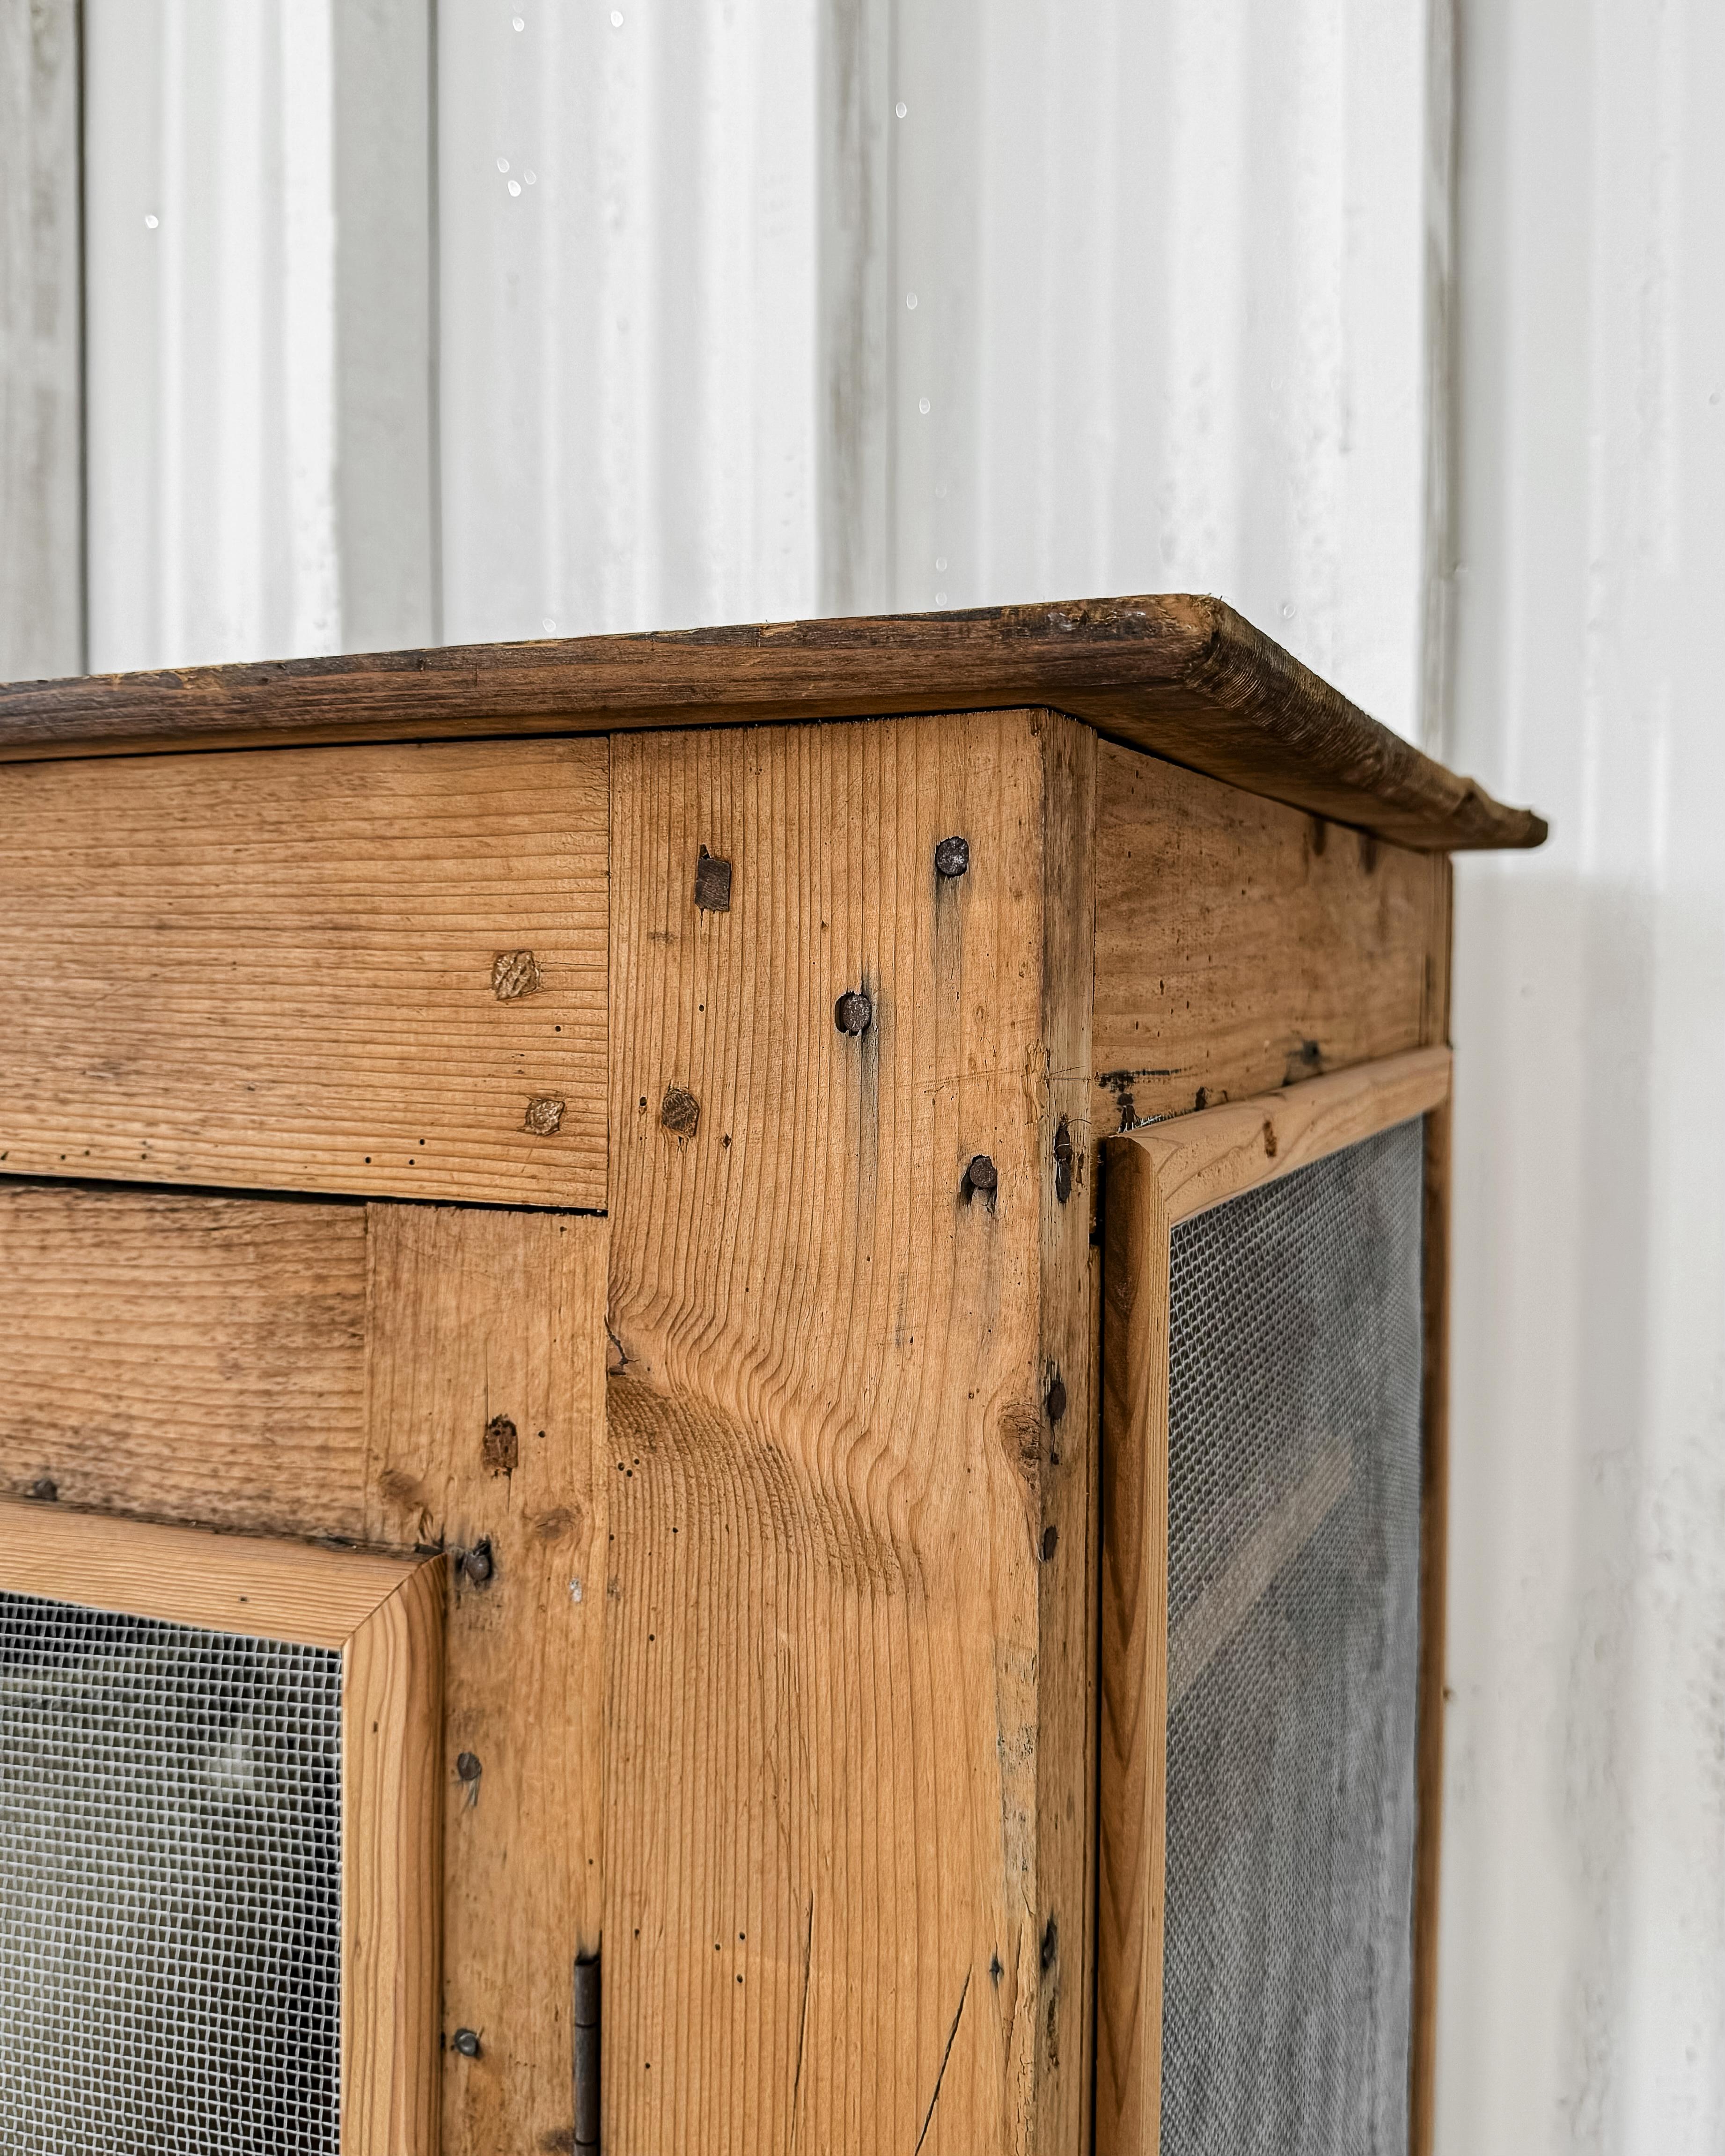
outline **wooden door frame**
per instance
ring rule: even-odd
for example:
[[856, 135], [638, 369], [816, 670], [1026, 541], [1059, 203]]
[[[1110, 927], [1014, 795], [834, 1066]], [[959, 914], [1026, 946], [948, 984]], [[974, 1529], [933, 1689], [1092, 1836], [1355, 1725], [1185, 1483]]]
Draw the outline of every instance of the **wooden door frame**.
[[444, 1559], [412, 1560], [64, 1511], [50, 1505], [0, 1500], [0, 1590], [151, 1620], [334, 1650], [341, 1656], [341, 2146], [343, 2156], [431, 2156], [436, 2146], [443, 1787], [439, 1758], [443, 1689]]
[[1409, 2131], [1410, 2156], [1425, 2156], [1430, 2140], [1441, 1738], [1446, 1459], [1445, 1373], [1450, 1051], [1422, 1049], [1153, 1125], [1110, 1140], [1105, 1150], [1102, 1385], [1101, 1693], [1096, 2142], [1099, 2156], [1153, 2156], [1159, 2147], [1165, 1851], [1170, 1264], [1172, 1229], [1178, 1223], [1416, 1116], [1425, 1120], [1420, 1589]]

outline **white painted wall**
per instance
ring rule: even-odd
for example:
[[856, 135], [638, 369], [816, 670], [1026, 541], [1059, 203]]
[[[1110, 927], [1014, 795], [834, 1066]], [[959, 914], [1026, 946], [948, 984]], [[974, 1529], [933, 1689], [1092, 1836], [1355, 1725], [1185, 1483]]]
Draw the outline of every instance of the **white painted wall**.
[[1461, 865], [1455, 1034], [1459, 1049], [1452, 1674], [1440, 2041], [1443, 2150], [1695, 2156], [1725, 2147], [1725, 734], [1714, 644], [1725, 585], [1725, 18], [1715, 0], [1466, 0], [1462, 19], [1460, 559], [1455, 758], [1512, 799], [1534, 798], [1553, 817], [1553, 841], [1539, 856]]
[[[1449, 758], [1554, 819], [1543, 855], [1461, 864], [1456, 1034], [1460, 1049], [1453, 1614], [1439, 2138], [1444, 2156], [1717, 2150], [1725, 2130], [1725, 1131], [1711, 1096], [1725, 1059], [1725, 760], [1707, 631], [1725, 580], [1724, 17], [1714, 0], [1459, 0], [1455, 467], [1427, 459], [1429, 295], [1443, 290], [1449, 234], [1447, 132], [1427, 124], [1445, 0], [441, 0], [434, 41], [429, 0], [86, 0], [90, 656], [104, 668], [381, 644], [1178, 587], [1218, 589], [1394, 725], [1416, 726], [1422, 681], [1454, 659]], [[1453, 648], [1421, 644], [1422, 557], [1454, 477]]]

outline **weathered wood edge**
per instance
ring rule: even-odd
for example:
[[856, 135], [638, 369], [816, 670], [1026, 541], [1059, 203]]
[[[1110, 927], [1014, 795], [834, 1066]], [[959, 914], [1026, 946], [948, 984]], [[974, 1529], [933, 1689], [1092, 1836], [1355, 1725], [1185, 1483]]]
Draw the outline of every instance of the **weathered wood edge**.
[[1062, 711], [1125, 743], [1405, 845], [1433, 851], [1539, 845], [1548, 827], [1533, 812], [1503, 807], [1368, 716], [1219, 600], [1202, 595], [1148, 595], [1026, 606], [300, 659], [0, 685], [0, 760], [306, 742], [595, 731], [870, 716], [1034, 705]]
[[341, 1712], [341, 2143], [342, 2156], [439, 2156], [438, 2018], [441, 1965], [442, 1779], [439, 1754], [443, 1708], [446, 1563], [441, 1557], [420, 1563], [355, 1630], [344, 1648]]
[[1105, 1142], [1100, 1621], [1100, 1744], [1095, 2146], [1098, 2156], [1157, 2156], [1160, 2136], [1165, 1900], [1170, 1226], [1155, 1163], [1128, 1135]]
[[1276, 1091], [1120, 1134], [1122, 1141], [1142, 1147], [1155, 1168], [1169, 1219], [1178, 1223], [1255, 1187], [1312, 1164], [1327, 1155], [1440, 1106], [1450, 1096], [1452, 1057], [1446, 1046], [1414, 1050]]

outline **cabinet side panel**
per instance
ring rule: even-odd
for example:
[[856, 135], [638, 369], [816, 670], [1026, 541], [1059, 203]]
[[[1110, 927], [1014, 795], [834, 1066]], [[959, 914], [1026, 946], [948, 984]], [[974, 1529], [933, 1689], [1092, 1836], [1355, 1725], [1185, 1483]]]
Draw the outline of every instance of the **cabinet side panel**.
[[0, 1180], [0, 1492], [96, 1510], [260, 1532], [359, 1537], [363, 1527], [365, 1220], [363, 1206], [215, 1198], [176, 1192], [111, 1190]]
[[[379, 1205], [370, 1208], [372, 1261], [367, 1532], [375, 1541], [447, 1548], [452, 1564], [439, 1777], [444, 1843], [442, 2127], [445, 2156], [567, 2147], [573, 2130], [572, 1974], [575, 1956], [598, 1948], [602, 1887], [603, 1643], [607, 1537], [603, 1410], [605, 1222], [580, 1216]], [[454, 2046], [461, 2029], [478, 2040], [476, 2056]]]
[[1435, 1019], [1447, 996], [1448, 865], [1445, 857], [1410, 851], [1112, 743], [1098, 744], [1096, 985], [1094, 1029], [1095, 1114], [1101, 1133], [1259, 1092], [1442, 1040]]
[[[1055, 1761], [1043, 1753], [1044, 1646], [1083, 1636], [1088, 1585], [1082, 1523], [1050, 1536], [1041, 1216], [1055, 1125], [1043, 998], [1045, 716], [1011, 714], [621, 739], [614, 744], [613, 1573], [609, 1639], [606, 2025], [607, 2144], [644, 2155], [694, 2147], [967, 2152], [1048, 2147], [1081, 2115], [1053, 2087], [1047, 2006], [1065, 1986], [1082, 2006], [1084, 1911], [1052, 1904], [1043, 1863], [1050, 1811], [1081, 1820], [1089, 1801], [1080, 1703]], [[1057, 2003], [1053, 2018], [1060, 2074], [1084, 2071], [1081, 2020]], [[841, 1030], [834, 1005], [849, 993], [869, 999], [862, 1031]], [[966, 837], [968, 869], [939, 875], [936, 844]], [[696, 902], [721, 880], [701, 854], [730, 868], [723, 907]]]

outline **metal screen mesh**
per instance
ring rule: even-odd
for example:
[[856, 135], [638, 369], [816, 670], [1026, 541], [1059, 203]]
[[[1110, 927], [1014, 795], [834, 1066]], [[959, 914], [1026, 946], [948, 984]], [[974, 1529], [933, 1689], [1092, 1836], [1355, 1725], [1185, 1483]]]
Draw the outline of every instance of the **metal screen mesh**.
[[1419, 1604], [1423, 1125], [1404, 1124], [1176, 1226], [1172, 1245], [1168, 1778], [1163, 2149], [1175, 2156], [1406, 2156]]
[[0, 2149], [16, 2156], [336, 2156], [338, 2143], [341, 1655], [101, 1612], [53, 1601], [0, 1593]]

